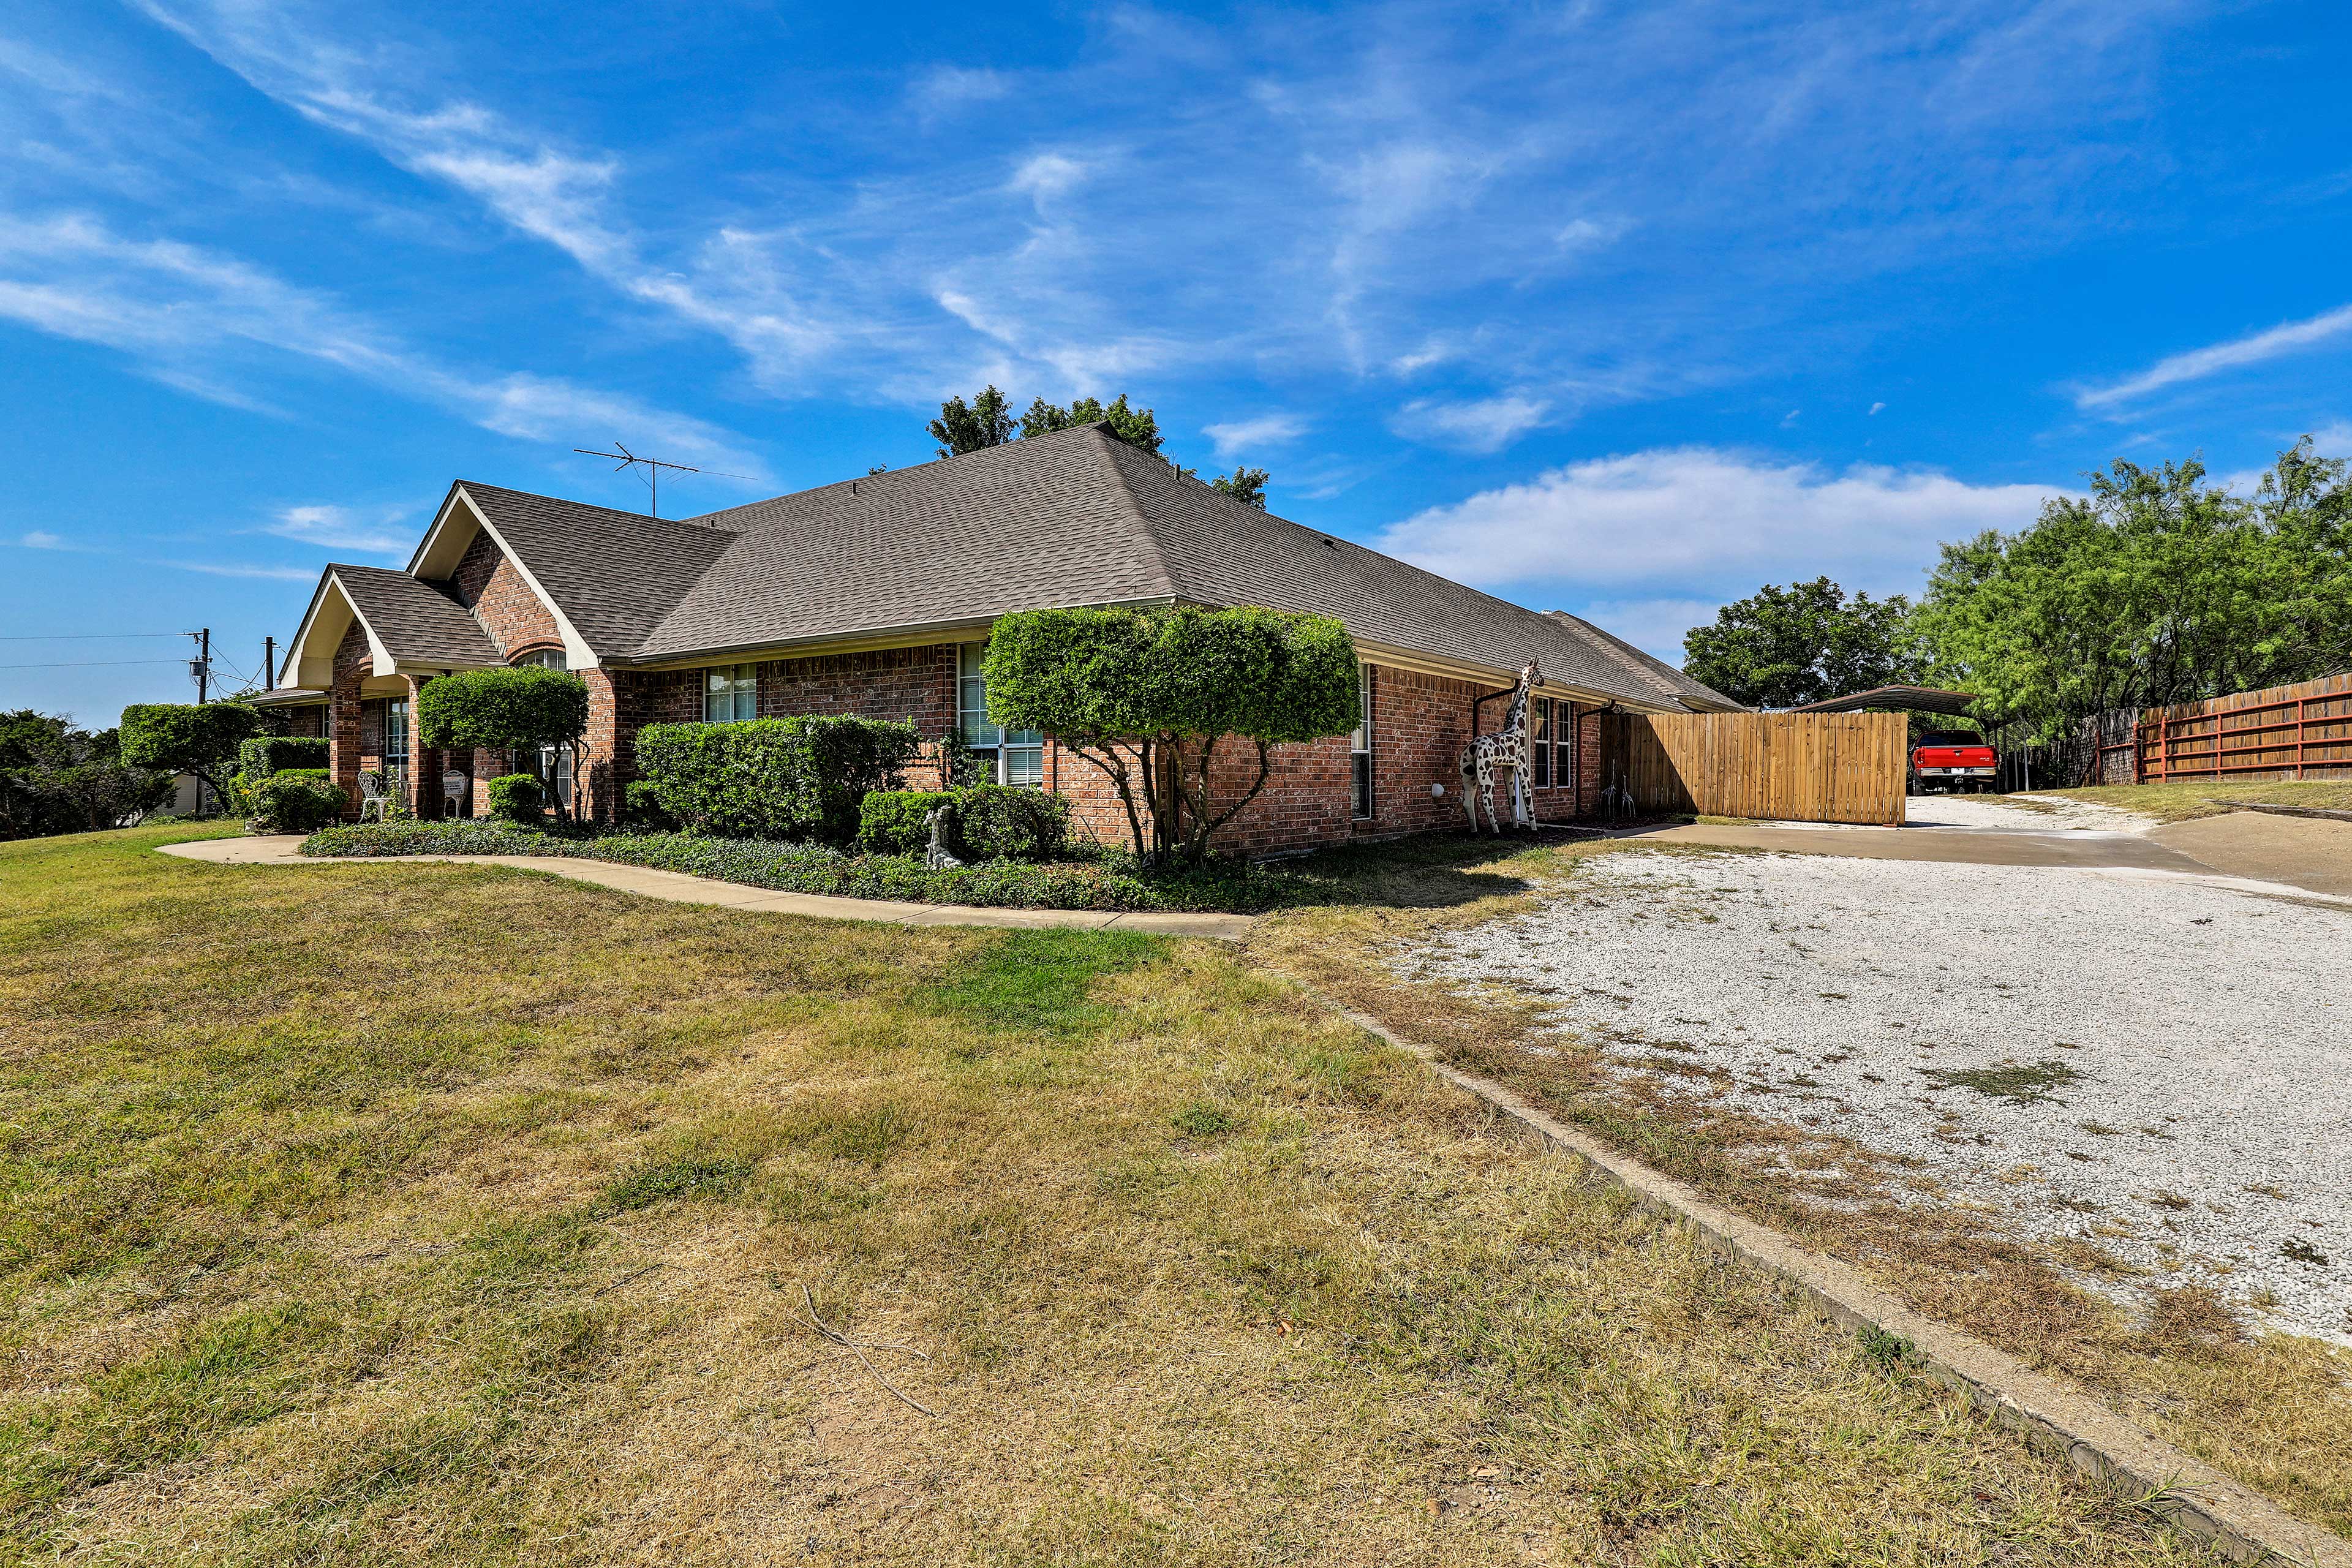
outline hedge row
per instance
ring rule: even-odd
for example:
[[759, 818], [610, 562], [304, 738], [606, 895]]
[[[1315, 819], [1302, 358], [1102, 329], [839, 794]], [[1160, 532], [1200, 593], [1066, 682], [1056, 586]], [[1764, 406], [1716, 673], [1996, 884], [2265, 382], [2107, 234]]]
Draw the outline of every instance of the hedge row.
[[647, 795], [673, 821], [721, 837], [772, 839], [820, 839], [847, 845], [858, 830], [860, 804], [868, 793], [894, 789], [900, 771], [918, 751], [919, 739], [912, 724], [847, 717], [804, 716], [722, 723], [660, 723], [643, 726], [635, 737], [635, 762]]
[[944, 904], [1072, 910], [1239, 910], [1300, 901], [1302, 889], [1279, 874], [1253, 868], [1220, 875], [1209, 870], [1139, 873], [1124, 859], [1035, 863], [1001, 860], [932, 872], [919, 856], [854, 854], [819, 844], [717, 838], [672, 833], [593, 835], [535, 830], [498, 822], [399, 822], [332, 827], [315, 834], [301, 847], [307, 856], [362, 858], [429, 854], [512, 854], [596, 859], [674, 871], [779, 890]]
[[1034, 789], [982, 783], [949, 791], [875, 791], [863, 797], [856, 847], [873, 854], [922, 854], [929, 846], [930, 813], [944, 808], [943, 837], [950, 851], [967, 859], [1049, 860], [1063, 858], [1068, 835], [1068, 803], [1063, 796]]
[[255, 785], [285, 771], [326, 769], [330, 766], [329, 741], [323, 737], [255, 736], [243, 742], [239, 749], [239, 770]]

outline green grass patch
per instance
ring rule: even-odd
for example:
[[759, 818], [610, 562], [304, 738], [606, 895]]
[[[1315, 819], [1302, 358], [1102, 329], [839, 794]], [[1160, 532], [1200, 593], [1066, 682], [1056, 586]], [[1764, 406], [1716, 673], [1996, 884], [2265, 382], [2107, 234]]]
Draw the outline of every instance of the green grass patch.
[[1960, 1088], [2020, 1107], [2042, 1102], [2061, 1103], [2051, 1091], [2081, 1081], [2082, 1073], [2062, 1062], [2046, 1060], [2029, 1065], [2004, 1064], [1963, 1069], [1919, 1069], [1934, 1087], [1941, 1089]]

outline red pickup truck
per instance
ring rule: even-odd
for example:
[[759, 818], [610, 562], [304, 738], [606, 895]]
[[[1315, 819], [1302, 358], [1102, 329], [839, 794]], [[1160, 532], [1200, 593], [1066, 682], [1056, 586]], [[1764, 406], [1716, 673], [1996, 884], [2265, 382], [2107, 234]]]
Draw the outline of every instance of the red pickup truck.
[[1911, 752], [1910, 792], [1920, 795], [1937, 789], [1951, 792], [1990, 792], [1994, 787], [1998, 762], [1994, 751], [1974, 733], [1933, 732], [1925, 735]]

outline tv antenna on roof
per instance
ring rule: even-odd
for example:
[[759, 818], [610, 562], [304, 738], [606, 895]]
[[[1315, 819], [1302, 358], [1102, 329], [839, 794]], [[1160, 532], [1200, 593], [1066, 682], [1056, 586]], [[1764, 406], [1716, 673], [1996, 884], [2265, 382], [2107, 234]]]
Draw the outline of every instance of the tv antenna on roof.
[[616, 472], [636, 465], [644, 465], [648, 470], [647, 480], [651, 493], [649, 515], [658, 520], [658, 474], [664, 468], [698, 474], [704, 471], [697, 468], [630, 454], [624, 445], [616, 439], [613, 452], [581, 448], [572, 449], [576, 454], [617, 459]]

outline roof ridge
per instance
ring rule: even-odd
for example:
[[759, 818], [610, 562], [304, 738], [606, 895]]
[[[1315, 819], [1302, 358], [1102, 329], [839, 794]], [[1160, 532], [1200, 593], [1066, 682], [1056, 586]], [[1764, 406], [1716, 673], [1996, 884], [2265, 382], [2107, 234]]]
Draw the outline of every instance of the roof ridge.
[[[1165, 546], [1132, 488], [1126, 472], [1108, 443], [1154, 460], [1161, 460], [1111, 434], [1107, 422], [1098, 420], [1068, 428], [1094, 431], [1096, 455], [1111, 475], [1115, 496], [1126, 520], [1146, 546], [1151, 567], [1171, 600], [1179, 595], [1180, 588]], [[1049, 431], [1048, 436], [1066, 433]]]
[[[492, 491], [599, 513], [614, 519], [635, 524], [651, 524], [661, 527], [691, 529], [699, 532], [712, 531], [718, 525], [702, 522], [699, 518], [719, 515], [716, 512], [701, 514], [690, 519], [663, 518], [548, 494], [459, 478], [452, 482], [453, 489]], [[740, 531], [729, 528], [720, 531]]]

